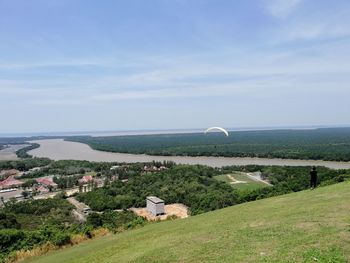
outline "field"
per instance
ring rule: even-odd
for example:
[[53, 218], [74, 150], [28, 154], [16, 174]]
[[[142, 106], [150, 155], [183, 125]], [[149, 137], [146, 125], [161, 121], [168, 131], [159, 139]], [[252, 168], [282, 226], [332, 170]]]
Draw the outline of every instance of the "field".
[[80, 142], [90, 145], [93, 149], [112, 152], [132, 153], [158, 155], [201, 156], [251, 157], [277, 158], [292, 159], [319, 159], [331, 161], [350, 161], [350, 128], [333, 128], [331, 129], [299, 130], [279, 130], [257, 131], [232, 131], [228, 137], [220, 133], [202, 134], [204, 133], [180, 134], [145, 135], [127, 136], [93, 137], [86, 136], [72, 137], [67, 137], [66, 140]]
[[248, 177], [247, 174], [239, 172], [234, 172], [236, 173], [224, 174], [213, 177], [218, 180], [225, 182], [229, 184], [234, 188], [240, 190], [253, 190], [269, 186], [265, 183], [254, 180]]
[[83, 243], [77, 246], [54, 252], [44, 256], [25, 261], [34, 263], [77, 262], [97, 262], [101, 263], [110, 262], [254, 262], [344, 262], [350, 261], [350, 181], [334, 185], [252, 202], [211, 212], [188, 218], [151, 224], [143, 228], [101, 238]]

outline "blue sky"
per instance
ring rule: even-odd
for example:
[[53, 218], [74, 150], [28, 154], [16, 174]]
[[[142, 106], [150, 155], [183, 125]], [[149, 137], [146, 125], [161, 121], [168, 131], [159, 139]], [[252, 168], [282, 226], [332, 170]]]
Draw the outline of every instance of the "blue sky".
[[350, 2], [346, 0], [256, 0], [245, 1], [223, 0], [57, 0], [0, 0], [0, 133], [102, 130], [167, 129], [197, 128], [211, 126], [238, 127], [321, 125], [350, 125]]

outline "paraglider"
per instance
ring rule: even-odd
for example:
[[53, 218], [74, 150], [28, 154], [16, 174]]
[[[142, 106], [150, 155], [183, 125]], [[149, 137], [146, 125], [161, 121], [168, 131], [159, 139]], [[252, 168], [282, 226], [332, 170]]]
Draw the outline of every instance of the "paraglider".
[[208, 133], [210, 131], [214, 130], [218, 130], [222, 132], [227, 136], [229, 136], [229, 134], [227, 130], [223, 128], [219, 127], [210, 127], [212, 128], [208, 128], [204, 133]]

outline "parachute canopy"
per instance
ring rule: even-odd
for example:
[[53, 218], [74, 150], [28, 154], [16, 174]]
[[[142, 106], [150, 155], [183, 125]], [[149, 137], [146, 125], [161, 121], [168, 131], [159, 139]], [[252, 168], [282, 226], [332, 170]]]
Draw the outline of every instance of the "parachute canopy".
[[209, 128], [204, 132], [207, 133], [213, 130], [217, 130], [222, 131], [226, 136], [230, 136], [229, 135], [228, 131], [223, 128], [219, 127], [211, 127]]

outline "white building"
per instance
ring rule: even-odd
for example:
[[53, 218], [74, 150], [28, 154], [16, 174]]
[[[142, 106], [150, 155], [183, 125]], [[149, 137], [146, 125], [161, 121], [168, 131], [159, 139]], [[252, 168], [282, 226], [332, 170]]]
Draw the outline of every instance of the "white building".
[[147, 210], [151, 213], [156, 216], [165, 214], [164, 205], [164, 201], [154, 196], [148, 196], [146, 200], [147, 206]]

